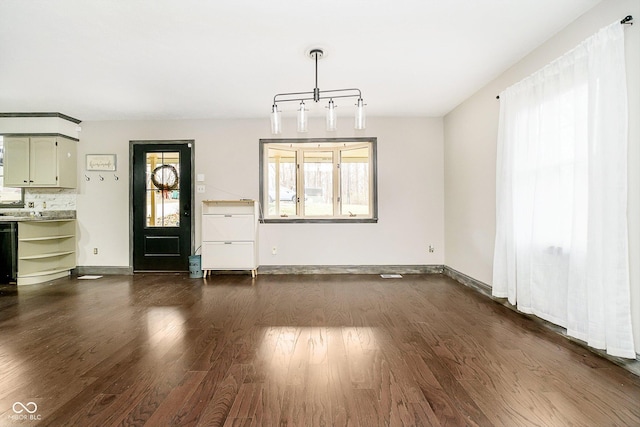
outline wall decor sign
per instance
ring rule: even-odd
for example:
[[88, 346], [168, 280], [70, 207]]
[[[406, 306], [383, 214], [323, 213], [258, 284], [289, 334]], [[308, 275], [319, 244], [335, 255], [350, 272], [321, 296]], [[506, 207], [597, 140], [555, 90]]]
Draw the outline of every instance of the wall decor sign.
[[86, 154], [86, 171], [116, 171], [116, 160], [117, 158], [115, 154]]

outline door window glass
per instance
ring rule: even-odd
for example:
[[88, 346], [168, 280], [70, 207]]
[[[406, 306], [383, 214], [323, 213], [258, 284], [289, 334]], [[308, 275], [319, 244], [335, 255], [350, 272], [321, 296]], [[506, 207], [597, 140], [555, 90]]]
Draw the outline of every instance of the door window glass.
[[180, 216], [180, 189], [179, 185], [180, 177], [180, 171], [179, 167], [180, 159], [180, 152], [148, 152], [146, 156], [146, 223], [147, 227], [178, 227]]

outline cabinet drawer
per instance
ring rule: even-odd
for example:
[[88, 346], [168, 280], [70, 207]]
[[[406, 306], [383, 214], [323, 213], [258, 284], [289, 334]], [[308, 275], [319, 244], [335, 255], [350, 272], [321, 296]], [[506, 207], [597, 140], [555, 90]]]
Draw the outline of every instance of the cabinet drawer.
[[204, 242], [202, 246], [202, 270], [221, 269], [256, 269], [255, 252], [255, 247], [253, 242]]
[[255, 221], [253, 215], [203, 215], [202, 232], [202, 241], [251, 241], [255, 240]]

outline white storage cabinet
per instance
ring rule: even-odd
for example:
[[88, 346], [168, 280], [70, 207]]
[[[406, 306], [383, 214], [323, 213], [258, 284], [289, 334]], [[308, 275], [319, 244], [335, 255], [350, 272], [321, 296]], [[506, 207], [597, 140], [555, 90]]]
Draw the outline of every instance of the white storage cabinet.
[[258, 265], [257, 244], [258, 210], [256, 201], [250, 200], [226, 201], [222, 200], [204, 200], [202, 204], [202, 257], [201, 261], [204, 272], [204, 277], [208, 276], [212, 270], [244, 270], [251, 271], [252, 277], [256, 277]]

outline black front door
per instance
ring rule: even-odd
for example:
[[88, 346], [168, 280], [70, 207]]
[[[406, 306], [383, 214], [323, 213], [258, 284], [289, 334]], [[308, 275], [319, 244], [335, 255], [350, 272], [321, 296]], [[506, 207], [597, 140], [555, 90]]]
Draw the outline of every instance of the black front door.
[[192, 141], [132, 141], [133, 161], [132, 193], [133, 197], [133, 271], [188, 271], [188, 259], [192, 246], [191, 232], [192, 182]]

